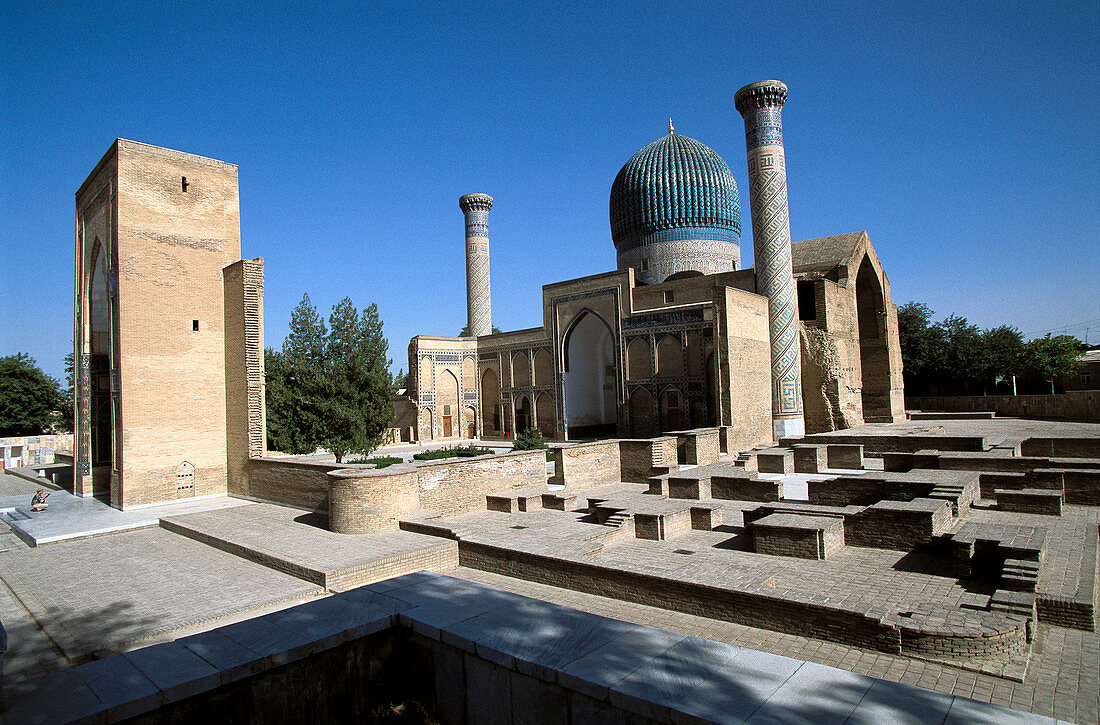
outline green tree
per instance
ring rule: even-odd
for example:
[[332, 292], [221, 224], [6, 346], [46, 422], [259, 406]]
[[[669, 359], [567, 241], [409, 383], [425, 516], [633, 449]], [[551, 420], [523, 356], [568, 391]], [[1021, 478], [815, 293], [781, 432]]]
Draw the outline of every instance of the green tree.
[[324, 417], [321, 402], [324, 395], [324, 371], [326, 327], [307, 293], [291, 313], [290, 329], [281, 353], [265, 354], [265, 363], [272, 363], [266, 372], [269, 444], [275, 450], [296, 454], [313, 453], [323, 437]]
[[349, 298], [344, 298], [333, 309], [329, 319], [330, 330], [325, 342], [324, 381], [324, 395], [321, 401], [325, 424], [321, 442], [340, 462], [350, 452], [367, 454], [376, 447], [393, 417], [392, 380], [389, 373], [388, 344], [384, 336], [376, 305], [372, 303], [360, 315]]
[[51, 423], [51, 427], [63, 433], [72, 433], [74, 424], [74, 353], [70, 352], [65, 355], [64, 361], [66, 376], [66, 389], [61, 391], [57, 411]]
[[1023, 353], [1024, 345], [1021, 333], [1017, 328], [1006, 325], [982, 331], [982, 384], [984, 393], [995, 393], [998, 381], [1006, 381], [1023, 372]]
[[[463, 326], [458, 335], [458, 337], [469, 337], [469, 324]], [[497, 326], [491, 326], [491, 334], [499, 334], [502, 332]]]
[[1052, 336], [1048, 333], [1044, 337], [1031, 340], [1023, 347], [1023, 366], [1026, 372], [1049, 383], [1051, 394], [1055, 392], [1054, 381], [1058, 376], [1076, 373], [1079, 368], [1080, 342], [1074, 336], [1064, 335]]
[[945, 332], [942, 327], [932, 323], [933, 312], [925, 303], [909, 302], [898, 309], [899, 336], [903, 361], [903, 375], [908, 395], [925, 395], [936, 391], [948, 368], [946, 355]]
[[972, 392], [982, 378], [982, 331], [975, 325], [968, 323], [967, 318], [951, 315], [937, 325], [943, 332], [946, 369], [941, 379], [942, 384], [948, 394], [964, 395]]
[[394, 378], [392, 388], [395, 393], [399, 390], [409, 388], [409, 374], [402, 367]]
[[0, 357], [0, 437], [38, 435], [45, 432], [60, 403], [60, 394], [58, 382], [44, 373], [26, 353], [19, 353], [15, 355]]

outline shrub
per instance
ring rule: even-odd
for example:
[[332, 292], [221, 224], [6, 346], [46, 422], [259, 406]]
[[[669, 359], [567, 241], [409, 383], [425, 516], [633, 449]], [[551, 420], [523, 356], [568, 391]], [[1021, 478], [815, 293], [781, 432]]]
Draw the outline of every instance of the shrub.
[[349, 464], [370, 464], [374, 465], [376, 469], [382, 469], [392, 465], [398, 464], [403, 462], [403, 458], [392, 456], [380, 456], [378, 457], [359, 459], [348, 461]]
[[485, 455], [491, 455], [495, 452], [488, 448], [484, 448], [472, 446], [456, 446], [426, 451], [420, 453], [414, 454], [413, 458], [417, 460], [434, 460], [457, 457], [471, 457]]
[[535, 427], [528, 427], [517, 436], [514, 442], [513, 450], [528, 450], [545, 449], [549, 447], [543, 438], [541, 431]]

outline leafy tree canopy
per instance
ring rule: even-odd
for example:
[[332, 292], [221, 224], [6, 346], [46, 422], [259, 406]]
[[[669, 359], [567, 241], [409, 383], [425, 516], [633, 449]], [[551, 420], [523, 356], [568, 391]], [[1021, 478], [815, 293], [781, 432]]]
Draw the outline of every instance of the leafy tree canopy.
[[[463, 327], [458, 334], [458, 337], [466, 337], [470, 336], [469, 331], [469, 324], [463, 326]], [[502, 331], [495, 325], [491, 327], [491, 334], [500, 334]]]
[[61, 404], [61, 398], [58, 382], [44, 373], [25, 352], [14, 355], [0, 357], [0, 437], [39, 435], [48, 429], [53, 415]]
[[360, 313], [348, 298], [341, 300], [331, 311], [327, 326], [306, 294], [292, 313], [290, 331], [281, 351], [265, 350], [267, 385], [268, 444], [271, 449], [294, 453], [311, 453], [320, 445], [334, 454], [340, 463], [349, 452], [366, 453], [376, 447], [393, 416], [392, 381], [389, 373], [388, 344], [384, 336], [376, 305], [372, 304]]
[[1053, 379], [1076, 370], [1080, 342], [1069, 336], [1047, 337], [1025, 342], [1019, 330], [1007, 324], [983, 331], [962, 317], [951, 315], [939, 322], [932, 322], [934, 312], [924, 303], [910, 302], [897, 309], [906, 393], [910, 396], [1012, 393], [1012, 377], [1019, 376], [1021, 387], [1039, 392], [1053, 392]]

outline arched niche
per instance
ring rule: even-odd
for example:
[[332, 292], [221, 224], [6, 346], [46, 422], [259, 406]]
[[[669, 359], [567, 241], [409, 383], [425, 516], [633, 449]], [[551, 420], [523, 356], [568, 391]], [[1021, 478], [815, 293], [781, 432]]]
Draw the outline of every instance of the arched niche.
[[629, 397], [629, 407], [632, 435], [640, 437], [647, 437], [656, 434], [657, 430], [654, 412], [653, 395], [647, 390], [641, 387], [634, 390]]
[[459, 393], [459, 381], [451, 370], [445, 369], [440, 372], [437, 382], [436, 409], [440, 416], [441, 437], [446, 438], [456, 437], [460, 435], [458, 415]]
[[685, 429], [685, 408], [686, 402], [681, 391], [674, 387], [670, 387], [661, 392], [659, 403], [660, 430], [663, 432], [681, 430]]
[[885, 307], [883, 290], [876, 270], [869, 256], [865, 255], [859, 267], [856, 278], [856, 300], [857, 326], [859, 338], [863, 418], [871, 423], [875, 418], [890, 417], [890, 391], [889, 354], [886, 337], [883, 333], [885, 321]]
[[534, 424], [534, 420], [531, 402], [526, 395], [521, 395], [516, 399], [515, 406], [515, 428], [517, 437]]
[[556, 421], [555, 407], [553, 398], [545, 392], [540, 392], [535, 399], [535, 416], [537, 426], [545, 439], [555, 437]]
[[652, 355], [648, 338], [640, 337], [631, 341], [627, 348], [627, 376], [629, 380], [645, 380], [653, 377]]
[[534, 355], [533, 361], [534, 373], [534, 384], [537, 386], [548, 386], [553, 384], [553, 371], [552, 358], [548, 351], [544, 349], [539, 349]]
[[667, 335], [658, 342], [657, 349], [657, 371], [658, 377], [680, 377], [684, 375], [683, 354], [683, 349], [678, 337], [673, 335]]
[[616, 395], [618, 368], [610, 326], [598, 315], [590, 310], [584, 310], [574, 318], [565, 335], [563, 346], [566, 421], [568, 434], [572, 437], [581, 437], [614, 434], [617, 418]]
[[501, 416], [499, 394], [500, 387], [499, 378], [495, 370], [488, 367], [482, 374], [481, 383], [481, 409], [483, 413], [483, 424], [485, 429], [494, 433], [499, 433], [503, 431]]
[[512, 371], [513, 387], [521, 388], [530, 386], [531, 382], [529, 358], [523, 352], [516, 352], [512, 358]]

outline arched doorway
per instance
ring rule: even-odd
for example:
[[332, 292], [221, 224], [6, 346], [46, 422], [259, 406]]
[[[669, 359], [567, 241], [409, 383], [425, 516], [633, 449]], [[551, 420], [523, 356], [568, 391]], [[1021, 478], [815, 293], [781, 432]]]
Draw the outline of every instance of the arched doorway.
[[476, 413], [474, 407], [468, 406], [463, 409], [463, 417], [466, 430], [466, 437], [470, 439], [475, 439], [477, 436]]
[[442, 438], [451, 438], [459, 435], [457, 419], [459, 396], [459, 385], [456, 376], [449, 370], [444, 370], [438, 375], [437, 390], [437, 407], [440, 411], [441, 417]]
[[639, 387], [632, 392], [629, 399], [629, 409], [632, 434], [639, 437], [647, 437], [656, 434], [653, 406], [653, 397], [649, 391], [644, 388]]
[[683, 430], [685, 427], [685, 413], [684, 409], [685, 403], [682, 393], [677, 388], [668, 388], [660, 395], [660, 428], [661, 432]]
[[538, 427], [544, 438], [553, 438], [555, 435], [556, 421], [554, 401], [552, 397], [544, 392], [540, 392], [535, 399], [535, 414]]
[[614, 434], [617, 421], [616, 382], [618, 367], [610, 328], [604, 320], [588, 309], [578, 315], [566, 332], [563, 345], [566, 425], [568, 437], [575, 438]]
[[89, 305], [88, 320], [89, 357], [86, 362], [89, 410], [89, 459], [91, 468], [93, 492], [109, 491], [112, 457], [112, 442], [114, 438], [114, 417], [111, 395], [111, 365], [110, 361], [111, 337], [111, 310], [107, 277], [106, 250], [97, 238], [93, 244], [91, 274], [88, 292]]
[[431, 409], [425, 409], [421, 411], [420, 422], [420, 440], [430, 440], [434, 439], [433, 415]]
[[530, 401], [526, 395], [521, 395], [516, 399], [515, 410], [515, 416], [516, 426], [515, 430], [517, 437], [530, 427], [532, 426], [533, 419], [531, 405]]
[[499, 378], [494, 369], [490, 368], [484, 371], [481, 381], [481, 407], [483, 418], [483, 425], [488, 433], [499, 434], [503, 431], [499, 401]]
[[890, 418], [890, 400], [889, 353], [884, 332], [885, 315], [883, 291], [876, 270], [866, 254], [860, 265], [856, 279], [856, 301], [860, 354], [863, 417], [866, 423]]

